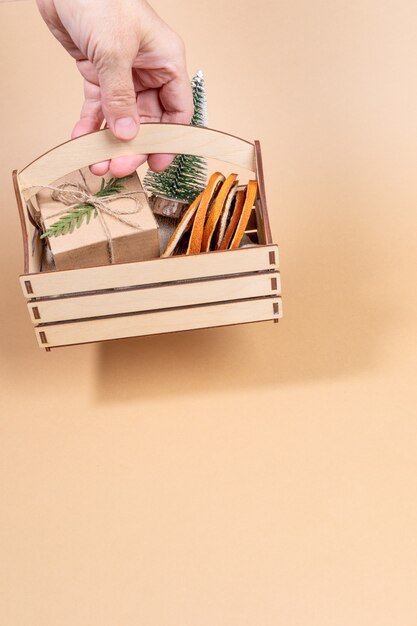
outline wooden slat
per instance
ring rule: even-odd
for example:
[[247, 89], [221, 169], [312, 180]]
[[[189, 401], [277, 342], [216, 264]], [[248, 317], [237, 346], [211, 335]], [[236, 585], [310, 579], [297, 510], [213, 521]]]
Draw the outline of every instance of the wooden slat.
[[13, 184], [19, 215], [22, 233], [23, 241], [24, 263], [24, 271], [27, 272], [29, 271], [29, 227], [31, 226], [27, 215], [27, 209], [24, 203], [21, 192], [18, 179], [17, 170], [14, 170], [12, 174]]
[[17, 203], [21, 226], [23, 241], [24, 265], [23, 271], [26, 273], [38, 271], [41, 264], [42, 246], [41, 241], [38, 236], [34, 241], [35, 230], [35, 226], [29, 218], [28, 210], [21, 191], [17, 171], [15, 170], [12, 175], [15, 194]]
[[271, 295], [280, 295], [279, 273], [268, 273], [266, 274], [254, 274], [223, 279], [209, 280], [198, 282], [171, 284], [163, 286], [134, 289], [123, 291], [113, 291], [69, 298], [42, 300], [28, 303], [29, 311], [34, 324], [72, 320], [144, 311], [234, 300]]
[[142, 313], [124, 316], [40, 326], [35, 329], [38, 342], [40, 347], [45, 348], [115, 339], [119, 338], [176, 332], [186, 330], [221, 326], [260, 321], [278, 319], [281, 315], [281, 298], [263, 298], [261, 299], [193, 307], [192, 308], [146, 313]]
[[91, 164], [119, 156], [158, 153], [186, 153], [221, 160], [254, 172], [254, 144], [239, 138], [213, 129], [180, 124], [158, 123], [143, 123], [136, 138], [128, 142], [117, 140], [108, 128], [76, 138], [60, 145], [38, 158], [18, 173], [21, 187], [26, 200], [37, 192], [36, 187], [49, 184], [71, 172]]
[[[248, 247], [232, 251], [217, 251], [191, 256], [182, 256], [163, 258], [140, 262], [71, 270], [46, 272], [22, 275], [20, 279], [23, 292], [27, 298], [36, 298], [78, 293], [82, 292], [162, 283], [180, 280], [188, 280], [257, 271], [274, 270], [278, 267], [278, 246], [272, 245]], [[26, 288], [29, 281], [31, 288], [31, 292]]]
[[256, 175], [258, 182], [258, 198], [255, 206], [257, 217], [257, 224], [259, 239], [259, 243], [264, 244], [272, 244], [272, 237], [267, 206], [264, 175], [261, 147], [259, 141], [255, 140], [254, 144], [255, 150], [255, 165]]

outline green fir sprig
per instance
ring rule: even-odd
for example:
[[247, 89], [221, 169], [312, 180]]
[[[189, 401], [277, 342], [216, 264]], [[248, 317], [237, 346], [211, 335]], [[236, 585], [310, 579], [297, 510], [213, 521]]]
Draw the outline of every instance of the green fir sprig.
[[[40, 237], [42, 239], [46, 237], [58, 236], [73, 232], [75, 227], [79, 228], [84, 221], [87, 225], [90, 221], [91, 217], [97, 218], [97, 209], [91, 204], [86, 203], [77, 205], [71, 209], [68, 213], [64, 214], [45, 231]], [[93, 195], [99, 198], [121, 193], [125, 189], [123, 182], [132, 178], [132, 174], [121, 178], [111, 178], [106, 182], [103, 177], [101, 181], [100, 190]]]

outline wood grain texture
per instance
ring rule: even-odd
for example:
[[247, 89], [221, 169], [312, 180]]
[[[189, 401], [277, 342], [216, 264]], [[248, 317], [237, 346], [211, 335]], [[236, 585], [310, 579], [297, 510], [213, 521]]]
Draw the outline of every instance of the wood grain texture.
[[[23, 293], [26, 298], [41, 298], [99, 290], [154, 284], [182, 280], [191, 280], [201, 278], [268, 270], [276, 270], [278, 266], [278, 248], [275, 244], [271, 246], [256, 246], [243, 248], [233, 251], [216, 251], [193, 256], [179, 256], [132, 263], [111, 265], [98, 267], [73, 270], [45, 272], [21, 275], [20, 280]], [[29, 279], [33, 293], [28, 295], [25, 284]]]
[[257, 219], [259, 243], [266, 244], [272, 243], [272, 235], [271, 231], [266, 199], [265, 181], [264, 176], [261, 146], [259, 141], [255, 140], [254, 144], [255, 152], [255, 171], [258, 184], [258, 193], [257, 200], [255, 204]]
[[124, 316], [40, 326], [34, 329], [41, 348], [109, 340], [127, 337], [160, 334], [185, 330], [205, 328], [277, 319], [281, 316], [281, 298], [262, 298], [257, 300], [251, 300], [220, 304], [147, 313], [142, 313]]
[[15, 170], [12, 174], [13, 185], [17, 204], [22, 233], [23, 253], [23, 270], [25, 273], [38, 271], [40, 267], [41, 261], [42, 244], [39, 238], [34, 242], [35, 227], [30, 218], [26, 204], [21, 189], [17, 171]]
[[254, 172], [254, 145], [242, 139], [213, 129], [179, 124], [159, 123], [143, 123], [136, 138], [129, 142], [123, 142], [116, 139], [108, 128], [76, 138], [60, 145], [46, 153], [18, 172], [21, 187], [26, 200], [36, 193], [38, 186], [50, 184], [68, 173], [97, 162], [125, 155], [160, 153], [183, 153], [218, 159]]
[[24, 200], [21, 193], [17, 171], [18, 170], [14, 170], [12, 174], [12, 178], [15, 196], [18, 209], [19, 216], [22, 234], [23, 243], [24, 263], [24, 272], [29, 272], [29, 253], [28, 242], [29, 238], [28, 233], [28, 218], [26, 214], [26, 208]]
[[178, 307], [273, 295], [280, 295], [279, 273], [267, 273], [212, 280], [200, 282], [183, 283], [121, 291], [113, 291], [69, 298], [57, 299], [50, 299], [28, 304], [29, 313], [34, 324], [54, 322], [104, 316], [127, 313]]
[[[254, 246], [232, 251], [219, 251], [203, 254], [155, 259], [151, 261], [117, 264], [76, 270], [39, 272], [40, 261], [39, 254], [31, 255], [31, 238], [34, 230], [25, 203], [42, 187], [69, 173], [92, 163], [126, 154], [181, 153], [193, 154], [225, 161], [260, 174], [263, 186], [262, 164], [258, 144], [256, 160], [254, 144], [212, 129], [182, 125], [156, 123], [142, 125], [138, 138], [128, 143], [117, 141], [107, 129], [62, 144], [40, 157], [13, 177], [24, 242], [24, 273], [20, 278], [24, 296], [29, 299], [28, 308], [41, 346], [45, 348], [131, 336], [241, 323], [265, 319], [278, 319], [281, 310], [280, 301], [275, 299], [271, 309], [271, 298], [281, 293], [277, 271], [278, 250], [276, 246]], [[255, 207], [257, 233], [259, 242], [269, 241], [264, 193]]]

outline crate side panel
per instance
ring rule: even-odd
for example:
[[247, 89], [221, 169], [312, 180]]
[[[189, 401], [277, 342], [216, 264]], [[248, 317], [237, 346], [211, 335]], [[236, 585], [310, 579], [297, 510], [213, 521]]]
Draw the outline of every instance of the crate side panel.
[[[20, 279], [23, 293], [26, 298], [35, 298], [48, 297], [99, 290], [169, 282], [180, 280], [190, 280], [207, 277], [275, 269], [278, 263], [278, 248], [274, 245], [269, 246], [256, 246], [230, 251], [210, 252], [192, 256], [182, 256], [156, 259], [134, 263], [119, 264], [74, 270], [56, 271], [22, 275]], [[275, 256], [273, 262], [270, 255], [272, 251]]]
[[276, 319], [281, 316], [281, 298], [263, 298], [261, 299], [194, 307], [187, 309], [179, 309], [84, 321], [42, 326], [35, 328], [36, 335], [40, 347], [45, 348], [123, 338], [181, 331]]
[[136, 312], [234, 300], [271, 295], [280, 295], [280, 281], [278, 272], [269, 272], [265, 274], [254, 274], [222, 279], [207, 280], [199, 282], [173, 284], [120, 291], [114, 291], [74, 297], [43, 300], [28, 303], [29, 313], [34, 324], [55, 322]]

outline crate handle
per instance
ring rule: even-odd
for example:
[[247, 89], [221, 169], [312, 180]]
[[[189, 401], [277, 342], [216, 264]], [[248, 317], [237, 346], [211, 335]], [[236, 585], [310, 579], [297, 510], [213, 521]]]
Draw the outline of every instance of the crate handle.
[[114, 138], [109, 129], [94, 132], [63, 143], [44, 154], [17, 173], [19, 184], [24, 200], [28, 200], [42, 185], [47, 185], [71, 172], [94, 163], [120, 156], [157, 153], [189, 154], [218, 159], [252, 171], [255, 170], [254, 144], [229, 134], [205, 127], [166, 123], [143, 123], [136, 138], [128, 142], [123, 142]]
[[34, 230], [26, 203], [36, 193], [40, 186], [50, 184], [70, 172], [95, 162], [128, 154], [172, 153], [193, 154], [216, 159], [241, 167], [255, 173], [259, 186], [259, 193], [256, 203], [259, 237], [259, 244], [270, 244], [272, 240], [267, 210], [261, 151], [259, 141], [252, 143], [232, 135], [208, 128], [166, 123], [143, 123], [136, 139], [130, 142], [120, 142], [113, 137], [108, 129], [99, 131], [65, 142], [41, 156], [20, 171], [13, 171], [13, 181], [22, 229], [24, 256], [24, 273], [34, 271], [32, 259], [29, 249]]

